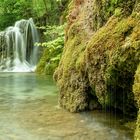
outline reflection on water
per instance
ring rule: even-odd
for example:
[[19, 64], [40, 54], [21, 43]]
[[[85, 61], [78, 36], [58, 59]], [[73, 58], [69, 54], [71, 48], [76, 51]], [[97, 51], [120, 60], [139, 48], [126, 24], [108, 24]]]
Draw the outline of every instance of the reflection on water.
[[32, 73], [0, 73], [0, 140], [133, 140], [131, 133], [125, 128], [119, 124], [116, 117], [114, 117], [110, 114], [105, 113], [97, 111], [77, 114], [70, 113], [62, 109], [57, 106], [57, 89], [51, 77], [43, 77], [37, 76]]

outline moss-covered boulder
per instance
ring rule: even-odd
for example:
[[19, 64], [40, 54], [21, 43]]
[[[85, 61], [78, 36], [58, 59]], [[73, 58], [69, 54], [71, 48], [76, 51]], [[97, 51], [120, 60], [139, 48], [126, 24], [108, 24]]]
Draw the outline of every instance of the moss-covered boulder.
[[[65, 47], [63, 52], [61, 61], [58, 68], [55, 73], [54, 77], [57, 81], [58, 85], [60, 88], [60, 92], [59, 101], [61, 106], [71, 111], [71, 112], [75, 112], [83, 110], [88, 109], [91, 103], [90, 104], [92, 98], [88, 98], [91, 96], [96, 97], [94, 91], [92, 91], [87, 78], [87, 74], [86, 74], [84, 65], [80, 64], [85, 61], [84, 60], [84, 52], [86, 48], [88, 42], [92, 36], [93, 32], [93, 18], [92, 20], [93, 12], [93, 1], [75, 0], [77, 1], [71, 1], [70, 5], [69, 6], [68, 25], [66, 31], [66, 38]], [[87, 94], [88, 93], [89, 93], [89, 97]]]
[[132, 88], [133, 86], [135, 72], [140, 61], [140, 7], [140, 0], [74, 0], [70, 2], [69, 8], [68, 23], [66, 33], [66, 40], [64, 49], [61, 60], [57, 69], [54, 74], [54, 78], [57, 82], [58, 86], [60, 90], [59, 101], [60, 105], [65, 108], [72, 112], [75, 112], [92, 109], [96, 109], [101, 107], [106, 109], [111, 108], [116, 109], [122, 111], [126, 115], [131, 117], [135, 117], [137, 113], [138, 107], [136, 101], [134, 100], [134, 96]]
[[[135, 95], [135, 98], [138, 104], [139, 108], [140, 108], [140, 65], [139, 65], [135, 75], [135, 81], [133, 87], [133, 91]], [[140, 110], [139, 110], [138, 114], [137, 125], [135, 136], [135, 138], [136, 140], [140, 140]]]
[[123, 111], [126, 114], [132, 114], [136, 112], [136, 106], [134, 100], [134, 96], [132, 91], [132, 87], [134, 79], [134, 75], [138, 65], [140, 56], [140, 37], [139, 26], [140, 28], [139, 19], [135, 15], [128, 17], [119, 19], [113, 16], [106, 24], [106, 25], [99, 30], [93, 37], [91, 41], [87, 46], [85, 53], [86, 62], [85, 63], [87, 69], [88, 77], [91, 87], [94, 87], [95, 91], [100, 103], [103, 106], [116, 108]]

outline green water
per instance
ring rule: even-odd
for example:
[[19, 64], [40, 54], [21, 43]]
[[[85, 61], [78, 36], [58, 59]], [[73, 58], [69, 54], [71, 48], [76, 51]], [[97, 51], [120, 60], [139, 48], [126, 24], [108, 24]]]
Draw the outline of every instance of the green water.
[[79, 113], [73, 114], [75, 113], [70, 113], [63, 109], [59, 108], [57, 101], [57, 95], [58, 91], [52, 79], [52, 77], [48, 76], [47, 77], [41, 76], [37, 76], [32, 73], [0, 73], [0, 140], [133, 140], [132, 135], [130, 131], [119, 123], [119, 119], [117, 117], [110, 114], [97, 111], [91, 112]]

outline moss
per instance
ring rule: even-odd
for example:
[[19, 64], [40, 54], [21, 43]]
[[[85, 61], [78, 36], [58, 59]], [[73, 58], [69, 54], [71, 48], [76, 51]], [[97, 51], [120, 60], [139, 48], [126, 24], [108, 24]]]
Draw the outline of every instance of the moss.
[[137, 105], [134, 99], [134, 95], [132, 91], [132, 87], [134, 79], [135, 72], [139, 63], [140, 53], [140, 29], [139, 31], [140, 24], [139, 20], [140, 16], [136, 9], [138, 3], [135, 4], [136, 1], [120, 0], [111, 0], [89, 1], [85, 1], [79, 5], [74, 5], [75, 0], [73, 0], [71, 4], [71, 9], [68, 18], [68, 23], [66, 33], [66, 39], [65, 46], [61, 60], [59, 66], [55, 72], [54, 77], [58, 85], [60, 90], [59, 101], [60, 105], [70, 111], [75, 112], [91, 109], [95, 109], [95, 106], [105, 108], [107, 107], [119, 110], [129, 117], [136, 117], [137, 111]]
[[96, 87], [96, 94], [99, 99], [100, 103], [104, 106], [111, 106], [115, 108], [117, 108], [121, 110], [126, 114], [131, 114], [129, 113], [130, 111], [132, 115], [136, 115], [137, 110], [135, 104], [133, 95], [132, 90], [132, 86], [134, 79], [133, 77], [136, 69], [139, 62], [140, 51], [139, 50], [139, 42], [137, 38], [134, 39], [134, 34], [140, 35], [138, 29], [136, 33], [134, 30], [136, 30], [139, 26], [138, 21], [130, 17], [128, 18], [124, 18], [121, 20], [117, 20], [116, 18], [112, 18], [106, 25], [106, 26], [101, 29], [93, 36], [93, 38], [89, 44], [86, 51], [87, 54], [86, 54], [88, 66], [88, 73], [90, 81], [90, 83]]
[[137, 119], [137, 121], [136, 125], [137, 125], [135, 133], [135, 138], [134, 136], [135, 140], [140, 140], [140, 111], [139, 111]]
[[133, 87], [133, 91], [135, 95], [135, 98], [138, 103], [139, 107], [140, 105], [140, 95], [139, 97], [140, 93], [140, 63], [139, 65], [136, 72], [135, 77], [135, 81]]
[[133, 133], [134, 133], [134, 132], [136, 128], [136, 120], [132, 121], [125, 122], [125, 124], [123, 125], [129, 129], [131, 129]]
[[[137, 102], [140, 109], [140, 63], [139, 65], [136, 72], [135, 77], [135, 81], [133, 87], [133, 91], [135, 95], [135, 99]], [[137, 120], [137, 126], [135, 134], [135, 140], [140, 140], [140, 111], [139, 109]]]
[[116, 16], [120, 16], [122, 13], [122, 9], [120, 8], [116, 8], [114, 14]]
[[55, 48], [45, 48], [43, 52], [43, 56], [41, 57], [40, 61], [37, 66], [36, 73], [40, 74], [51, 75], [53, 74], [55, 70], [58, 66], [61, 56], [62, 52], [62, 47], [59, 48], [59, 47]]

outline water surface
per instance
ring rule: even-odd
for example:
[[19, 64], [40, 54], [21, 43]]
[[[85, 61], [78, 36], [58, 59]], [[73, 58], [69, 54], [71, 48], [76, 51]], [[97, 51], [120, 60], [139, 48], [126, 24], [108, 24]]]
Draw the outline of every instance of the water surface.
[[132, 140], [132, 133], [126, 128], [119, 123], [119, 119], [117, 117], [110, 114], [99, 111], [80, 113], [70, 113], [58, 107], [57, 98], [58, 91], [52, 79], [52, 77], [48, 76], [46, 77], [42, 76], [38, 76], [32, 73], [0, 73], [0, 140]]

